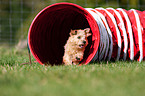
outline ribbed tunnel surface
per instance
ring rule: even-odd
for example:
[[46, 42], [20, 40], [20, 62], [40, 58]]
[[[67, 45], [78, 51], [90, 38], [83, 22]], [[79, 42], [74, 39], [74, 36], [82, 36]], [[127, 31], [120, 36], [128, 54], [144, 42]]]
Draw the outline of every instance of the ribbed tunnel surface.
[[58, 4], [54, 4], [45, 8], [39, 13], [37, 15], [34, 19], [30, 27], [28, 35], [28, 43], [32, 54], [37, 61], [41, 64], [47, 63], [48, 62], [53, 65], [54, 64], [61, 64], [62, 62], [62, 58], [64, 54], [64, 46], [69, 36], [69, 33], [71, 29], [80, 29], [91, 28], [92, 36], [88, 38], [89, 40], [89, 44], [86, 49], [85, 53], [84, 58], [82, 61], [82, 63], [87, 64], [90, 62], [96, 53], [98, 49], [99, 43], [99, 30], [96, 22], [92, 16], [83, 8], [75, 4], [69, 3], [56, 3]]

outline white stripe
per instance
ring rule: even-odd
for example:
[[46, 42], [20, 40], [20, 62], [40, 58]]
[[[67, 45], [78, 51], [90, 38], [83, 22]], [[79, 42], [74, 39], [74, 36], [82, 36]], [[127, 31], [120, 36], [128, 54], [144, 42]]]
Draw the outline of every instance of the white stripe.
[[128, 33], [129, 31], [130, 44], [130, 57], [129, 55], [130, 59], [130, 60], [134, 60], [134, 45], [133, 34], [132, 30], [131, 23], [127, 14], [123, 9], [119, 8], [116, 10], [119, 10], [123, 13], [125, 20], [127, 24], [127, 28], [128, 26], [127, 31]]
[[104, 44], [102, 43], [106, 43], [104, 41], [102, 32], [100, 22], [98, 17], [100, 16], [96, 16], [96, 14], [90, 10], [92, 10], [92, 8], [86, 8], [87, 11], [93, 16], [97, 23], [99, 28], [100, 36], [100, 42], [99, 46], [100, 44], [99, 48], [100, 46], [99, 55], [99, 61], [102, 59], [104, 54], [103, 54], [105, 50]]
[[118, 51], [117, 55], [116, 60], [119, 60], [121, 51], [121, 38], [119, 29], [118, 29], [116, 21], [113, 15], [108, 11], [102, 8], [96, 8], [99, 9], [104, 10], [112, 20], [115, 26], [116, 32], [117, 32], [117, 36], [118, 40], [117, 39], [118, 43], [117, 41], [118, 45]]
[[101, 18], [102, 19], [105, 26], [107, 30], [109, 37], [110, 45], [109, 43], [110, 47], [109, 47], [108, 60], [110, 61], [112, 55], [113, 47], [113, 43], [112, 34], [108, 24], [104, 15], [98, 11], [96, 9], [95, 11]]
[[139, 62], [141, 62], [143, 58], [143, 52], [142, 39], [142, 34], [141, 29], [142, 31], [140, 20], [137, 12], [133, 9], [131, 9], [134, 13], [136, 19], [137, 25], [138, 36], [139, 42], [139, 47], [140, 53]]
[[121, 27], [122, 32], [123, 31], [124, 45], [124, 51], [123, 49], [124, 53], [123, 60], [126, 60], [128, 47], [128, 41], [125, 27], [123, 20], [119, 12], [118, 13], [115, 9], [111, 8], [106, 8], [109, 9], [110, 9], [114, 11], [118, 18], [120, 22], [120, 24], [118, 24], [118, 27]]
[[101, 19], [95, 12], [94, 12], [90, 10], [95, 10], [91, 8], [86, 8], [87, 11], [93, 16], [97, 23], [99, 28], [100, 36], [100, 44], [99, 57], [99, 61], [103, 59], [104, 57], [106, 59], [107, 54], [105, 57], [106, 50], [107, 52], [108, 54], [109, 44], [107, 41], [109, 41], [108, 35], [106, 35], [107, 32], [105, 27]]

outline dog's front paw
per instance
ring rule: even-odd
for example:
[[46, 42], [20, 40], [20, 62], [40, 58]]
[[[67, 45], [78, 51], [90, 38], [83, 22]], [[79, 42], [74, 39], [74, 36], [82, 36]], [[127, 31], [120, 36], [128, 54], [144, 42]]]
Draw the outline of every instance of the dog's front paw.
[[63, 61], [64, 65], [72, 65], [72, 61], [66, 56], [63, 58]]
[[63, 60], [64, 65], [71, 65], [73, 64], [65, 60]]
[[79, 61], [75, 61], [71, 63], [74, 65], [78, 65], [79, 63]]
[[72, 63], [65, 63], [63, 64], [67, 66], [68, 65], [72, 65]]

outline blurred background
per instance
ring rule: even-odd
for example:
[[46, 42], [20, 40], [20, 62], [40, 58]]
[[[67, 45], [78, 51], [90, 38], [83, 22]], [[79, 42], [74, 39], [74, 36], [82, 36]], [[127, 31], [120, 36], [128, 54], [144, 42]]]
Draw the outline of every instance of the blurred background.
[[129, 10], [127, 9], [132, 9], [132, 8], [140, 10], [145, 10], [145, 0], [0, 0], [0, 47], [3, 46], [12, 47], [17, 46], [18, 48], [21, 47], [26, 47], [26, 41], [29, 27], [36, 14], [44, 8], [52, 4], [60, 2], [68, 2], [77, 4], [85, 8], [89, 7], [93, 8], [100, 7], [104, 7], [104, 8], [108, 7], [119, 8], [119, 7]]

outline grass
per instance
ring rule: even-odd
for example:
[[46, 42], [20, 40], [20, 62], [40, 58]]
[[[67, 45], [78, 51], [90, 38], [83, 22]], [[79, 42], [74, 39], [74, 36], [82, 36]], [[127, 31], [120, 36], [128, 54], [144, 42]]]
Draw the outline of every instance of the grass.
[[[0, 95], [3, 96], [98, 96], [144, 96], [145, 92], [144, 90], [145, 88], [144, 83], [145, 85], [145, 62], [143, 62], [139, 63], [135, 61], [131, 62], [126, 61], [110, 62], [107, 65], [106, 62], [97, 63], [93, 63], [88, 65], [80, 66], [43, 66], [37, 63], [33, 63], [32, 65], [20, 65], [21, 63], [28, 62], [28, 58], [27, 53], [25, 50], [20, 52], [14, 51], [10, 52], [6, 52], [6, 49], [0, 49], [2, 54], [1, 58], [0, 59]], [[34, 62], [34, 57], [33, 60]]]

